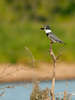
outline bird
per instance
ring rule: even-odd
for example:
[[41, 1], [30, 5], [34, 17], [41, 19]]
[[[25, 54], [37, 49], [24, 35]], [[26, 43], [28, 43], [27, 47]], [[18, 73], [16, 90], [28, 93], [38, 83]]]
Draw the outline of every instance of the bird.
[[44, 30], [47, 36], [51, 41], [53, 43], [60, 43], [64, 44], [64, 42], [57, 37], [52, 31], [49, 25], [46, 25], [46, 26], [39, 28], [42, 30]]

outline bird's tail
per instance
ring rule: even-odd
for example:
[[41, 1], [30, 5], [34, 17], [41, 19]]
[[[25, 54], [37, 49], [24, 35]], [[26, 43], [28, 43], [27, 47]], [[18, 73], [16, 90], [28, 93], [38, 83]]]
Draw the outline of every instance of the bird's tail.
[[63, 44], [64, 44], [64, 42], [60, 40], [56, 41]]
[[57, 40], [57, 42], [65, 45], [67, 44], [61, 40]]

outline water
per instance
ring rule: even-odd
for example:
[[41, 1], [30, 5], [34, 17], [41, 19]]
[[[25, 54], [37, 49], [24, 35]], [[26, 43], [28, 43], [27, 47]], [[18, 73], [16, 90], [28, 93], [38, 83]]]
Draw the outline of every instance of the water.
[[[2, 91], [3, 93], [4, 91], [3, 96], [0, 96], [0, 100], [30, 100], [30, 95], [32, 91], [33, 85], [32, 83], [2, 83], [4, 84], [0, 84], [0, 88], [3, 88], [9, 86], [13, 86], [16, 88], [6, 88], [3, 90], [4, 89], [0, 89], [0, 94]], [[68, 82], [64, 81], [56, 81], [55, 88], [55, 93], [59, 92], [63, 92], [65, 90], [69, 92], [67, 93], [75, 93], [75, 80], [69, 80]], [[47, 82], [42, 82], [39, 84], [41, 88], [42, 89], [47, 88], [45, 87], [51, 88], [51, 81], [45, 81]], [[72, 96], [72, 100], [75, 100], [75, 96]]]

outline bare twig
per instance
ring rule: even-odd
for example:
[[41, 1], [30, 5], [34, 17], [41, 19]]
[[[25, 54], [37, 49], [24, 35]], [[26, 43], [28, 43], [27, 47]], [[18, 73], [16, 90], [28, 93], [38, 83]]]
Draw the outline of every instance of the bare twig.
[[58, 56], [57, 55], [56, 60], [60, 59], [59, 58], [62, 54], [64, 47], [64, 46], [61, 48], [60, 48]]
[[52, 81], [52, 85], [50, 93], [51, 97], [51, 100], [55, 100], [54, 87], [55, 89], [55, 73], [56, 61], [56, 57], [53, 52], [52, 47], [53, 42], [50, 42], [50, 56], [52, 57], [53, 63], [53, 72]]
[[29, 54], [32, 58], [32, 65], [34, 68], [35, 64], [35, 59], [31, 51], [28, 47], [25, 46], [25, 50], [27, 50]]
[[4, 96], [5, 94], [5, 90], [1, 92], [0, 95], [0, 96]]

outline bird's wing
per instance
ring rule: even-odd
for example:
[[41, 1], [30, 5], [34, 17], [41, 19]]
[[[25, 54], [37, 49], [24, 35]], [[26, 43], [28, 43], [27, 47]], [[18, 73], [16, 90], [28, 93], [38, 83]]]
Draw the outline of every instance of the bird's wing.
[[54, 41], [61, 43], [63, 43], [63, 41], [62, 41], [52, 32], [50, 32], [49, 37], [50, 35], [50, 39], [52, 39]]

